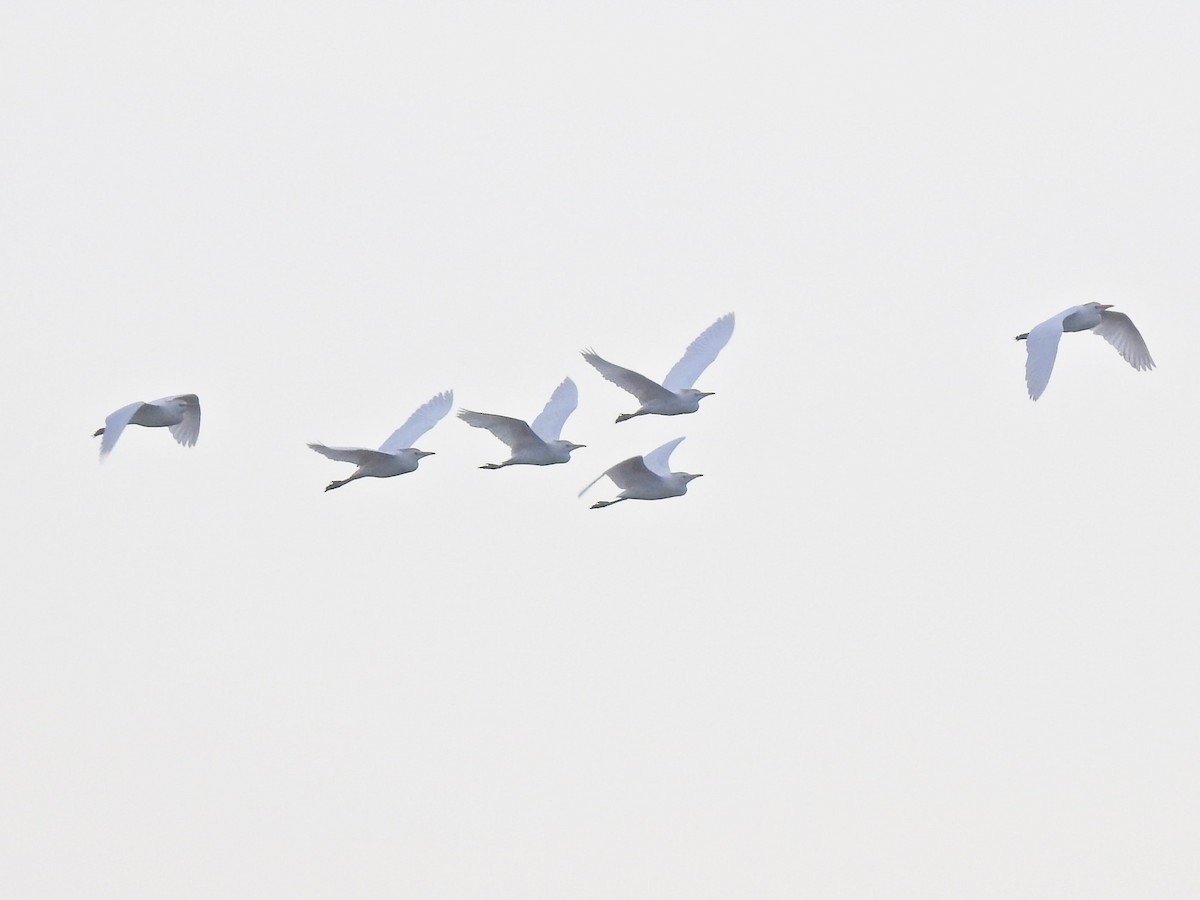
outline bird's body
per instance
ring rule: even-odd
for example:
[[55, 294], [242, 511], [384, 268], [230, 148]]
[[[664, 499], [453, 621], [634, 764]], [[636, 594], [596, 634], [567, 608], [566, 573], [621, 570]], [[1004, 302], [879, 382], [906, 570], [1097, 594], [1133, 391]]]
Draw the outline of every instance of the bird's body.
[[102, 436], [100, 455], [102, 460], [111, 452], [125, 427], [132, 424], [147, 427], [167, 427], [177, 442], [184, 446], [194, 446], [198, 437], [201, 413], [197, 394], [186, 394], [166, 397], [150, 402], [134, 402], [112, 413], [106, 418], [104, 426], [96, 431], [93, 436]]
[[568, 377], [556, 389], [540, 414], [531, 425], [519, 419], [461, 409], [458, 416], [469, 425], [487, 430], [510, 447], [511, 455], [505, 462], [484, 464], [481, 469], [498, 469], [514, 465], [533, 465], [542, 466], [569, 462], [571, 451], [584, 447], [559, 438], [563, 425], [578, 404], [578, 391], [573, 381]]
[[685, 495], [688, 483], [702, 475], [669, 471], [669, 456], [684, 438], [679, 437], [644, 455], [631, 457], [611, 467], [591, 482], [580, 492], [580, 496], [607, 475], [622, 491], [615, 500], [595, 502], [590, 508], [603, 508], [629, 499], [656, 500]]
[[1148, 370], [1155, 367], [1143, 337], [1127, 315], [1111, 311], [1111, 305], [1091, 302], [1072, 307], [1041, 323], [1025, 334], [1017, 335], [1017, 340], [1025, 340], [1027, 345], [1026, 380], [1030, 399], [1037, 400], [1047, 387], [1055, 363], [1059, 342], [1063, 333], [1090, 330], [1102, 337], [1115, 348], [1126, 361], [1137, 370]]
[[660, 384], [636, 372], [614, 364], [602, 358], [592, 350], [583, 351], [583, 356], [604, 378], [636, 397], [641, 405], [634, 413], [621, 414], [615, 419], [618, 423], [642, 415], [663, 415], [668, 416], [692, 413], [699, 409], [700, 400], [714, 393], [701, 391], [692, 387], [697, 378], [713, 361], [732, 336], [735, 315], [729, 313], [717, 320], [689, 345], [684, 355], [672, 368]]
[[421, 458], [434, 454], [429, 451], [422, 451], [410, 445], [440, 421], [449, 411], [453, 403], [453, 392], [445, 391], [435, 396], [420, 408], [376, 450], [354, 447], [332, 447], [317, 443], [308, 443], [309, 448], [328, 458], [353, 464], [358, 467], [349, 477], [331, 482], [324, 490], [329, 491], [361, 478], [368, 477], [385, 478], [408, 473], [417, 469]]

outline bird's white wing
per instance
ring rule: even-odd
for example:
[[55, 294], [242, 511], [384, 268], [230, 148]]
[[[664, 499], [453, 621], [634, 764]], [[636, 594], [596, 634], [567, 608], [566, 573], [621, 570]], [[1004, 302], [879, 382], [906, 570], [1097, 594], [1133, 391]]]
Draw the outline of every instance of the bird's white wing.
[[634, 396], [643, 404], [655, 399], [663, 399], [673, 397], [672, 393], [643, 375], [616, 365], [601, 358], [593, 350], [583, 351], [583, 357], [607, 380], [615, 384]]
[[578, 405], [578, 391], [574, 382], [568, 377], [556, 388], [543, 410], [531, 424], [532, 431], [546, 443], [558, 440], [565, 422]]
[[445, 391], [436, 395], [415, 411], [403, 425], [399, 428], [380, 446], [380, 450], [388, 453], [412, 447], [418, 439], [440, 421], [450, 410], [453, 404], [453, 391]]
[[657, 476], [646, 467], [642, 457], [635, 456], [618, 463], [606, 470], [581, 490], [577, 496], [581, 497], [593, 486], [605, 477], [609, 477], [618, 487], [625, 489], [651, 481], [657, 481]]
[[106, 419], [100, 447], [100, 455], [101, 461], [111, 452], [124, 429], [138, 410], [145, 405], [143, 401], [138, 401], [121, 408], [109, 415]]
[[1034, 327], [1029, 333], [1026, 339], [1027, 350], [1026, 373], [1027, 390], [1031, 399], [1037, 400], [1046, 388], [1054, 366], [1058, 347], [1062, 334], [1062, 324], [1064, 317], [1072, 311], [1069, 310]]
[[1136, 327], [1127, 315], [1109, 310], [1103, 310], [1100, 324], [1091, 330], [1102, 337], [1115, 348], [1126, 361], [1137, 370], [1148, 370], [1154, 368], [1154, 364], [1144, 340]]
[[719, 353], [728, 342], [734, 330], [734, 313], [729, 313], [717, 320], [689, 345], [683, 356], [672, 368], [663, 381], [663, 387], [673, 392], [692, 387], [699, 376], [715, 359]]
[[519, 448], [533, 446], [540, 446], [543, 442], [527, 423], [519, 419], [461, 409], [458, 416], [469, 425], [487, 430], [515, 451]]
[[657, 475], [665, 476], [670, 474], [669, 459], [675, 448], [683, 441], [685, 437], [678, 437], [643, 455], [645, 467]]
[[165, 398], [169, 402], [173, 402], [182, 406], [183, 418], [180, 423], [169, 427], [170, 433], [178, 443], [184, 446], [194, 446], [197, 440], [200, 427], [201, 413], [198, 397], [193, 394]]
[[607, 473], [609, 478], [619, 487], [623, 489], [636, 488], [659, 481], [659, 476], [647, 467], [643, 457], [634, 457], [623, 461], [610, 468]]
[[326, 457], [334, 460], [351, 463], [360, 466], [372, 459], [382, 459], [390, 456], [391, 454], [366, 448], [344, 447], [331, 447], [318, 443], [307, 443], [309, 448]]

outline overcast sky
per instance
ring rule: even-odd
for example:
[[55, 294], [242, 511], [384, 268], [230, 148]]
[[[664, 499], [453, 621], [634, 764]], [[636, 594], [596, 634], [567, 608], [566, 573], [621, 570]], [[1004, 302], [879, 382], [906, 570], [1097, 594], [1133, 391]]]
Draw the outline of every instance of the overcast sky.
[[[1132, 897], [1200, 894], [1196, 411], [1200, 400], [1200, 9], [1193, 3], [1039, 3], [107, 3], [8, 3], [0, 30], [0, 207], [6, 472], [0, 637], [0, 893], [13, 897]], [[562, 436], [585, 445], [566, 466], [479, 471], [506, 448], [450, 416], [417, 444], [435, 453], [413, 474], [321, 490], [351, 469], [307, 450], [306, 440], [375, 447], [432, 394], [453, 388], [458, 406], [531, 419], [565, 375], [579, 383], [580, 407]], [[715, 393], [697, 415], [612, 422], [634, 402], [582, 362], [581, 348], [661, 378], [695, 336], [728, 310], [738, 317], [733, 339], [696, 386]], [[1140, 327], [1159, 368], [1139, 374], [1093, 334], [1066, 335], [1046, 395], [1028, 400], [1017, 333], [1089, 299], [1114, 304]], [[577, 491], [609, 465], [684, 434], [672, 467], [705, 475], [681, 498], [595, 510]], [[118, 406], [180, 392], [197, 392], [204, 411], [198, 446], [183, 450], [162, 430], [130, 428], [103, 466], [91, 434]]]

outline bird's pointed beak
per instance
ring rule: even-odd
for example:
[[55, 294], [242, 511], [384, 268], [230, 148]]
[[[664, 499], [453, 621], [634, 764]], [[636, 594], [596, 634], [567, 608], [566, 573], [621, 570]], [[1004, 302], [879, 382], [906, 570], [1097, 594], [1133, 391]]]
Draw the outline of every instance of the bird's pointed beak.
[[714, 396], [717, 392], [702, 392], [702, 396], [706, 397], [710, 396]]
[[1113, 308], [1114, 304], [1101, 304], [1099, 305], [1101, 309], [1108, 309]]

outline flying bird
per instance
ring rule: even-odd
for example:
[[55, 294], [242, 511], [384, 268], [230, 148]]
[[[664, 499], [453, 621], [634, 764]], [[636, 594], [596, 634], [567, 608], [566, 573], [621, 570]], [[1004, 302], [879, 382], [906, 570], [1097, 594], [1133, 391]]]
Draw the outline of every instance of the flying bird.
[[689, 482], [703, 475], [681, 472], [670, 472], [669, 467], [669, 456], [684, 438], [679, 437], [642, 456], [635, 456], [616, 464], [604, 472], [578, 493], [580, 497], [596, 483], [607, 476], [622, 490], [615, 500], [595, 502], [590, 508], [599, 509], [628, 499], [653, 500], [685, 495]]
[[462, 409], [458, 415], [465, 422], [473, 427], [486, 429], [511, 449], [510, 459], [499, 463], [488, 463], [479, 467], [492, 470], [514, 465], [535, 465], [542, 466], [569, 462], [571, 451], [586, 446], [559, 439], [564, 422], [578, 406], [578, 393], [576, 384], [567, 377], [555, 390], [542, 411], [531, 424], [519, 419]]
[[348, 478], [332, 481], [324, 490], [333, 490], [359, 478], [368, 477], [384, 478], [408, 473], [417, 470], [420, 458], [435, 454], [417, 449], [411, 445], [441, 420], [449, 411], [453, 403], [453, 391], [445, 391], [436, 395], [413, 413], [377, 450], [351, 447], [331, 447], [318, 443], [308, 443], [311, 449], [327, 458], [355, 464], [357, 468]]
[[148, 427], [167, 427], [176, 441], [184, 446], [194, 446], [199, 433], [201, 413], [198, 397], [194, 394], [173, 395], [150, 402], [134, 402], [110, 414], [105, 421], [105, 425], [94, 432], [93, 436], [102, 436], [100, 455], [101, 461], [111, 452], [125, 427], [130, 424]]
[[714, 360], [731, 337], [734, 327], [734, 314], [730, 312], [717, 320], [689, 345], [682, 358], [674, 365], [660, 384], [638, 373], [607, 361], [590, 349], [583, 352], [584, 359], [598, 370], [604, 378], [636, 397], [641, 405], [636, 412], [619, 415], [615, 421], [619, 423], [640, 415], [677, 415], [697, 412], [701, 399], [715, 393], [700, 391], [692, 387], [696, 380]]
[[1060, 340], [1063, 333], [1091, 330], [1112, 345], [1129, 364], [1139, 371], [1152, 369], [1155, 365], [1140, 333], [1129, 317], [1121, 313], [1111, 311], [1113, 305], [1090, 302], [1072, 307], [1041, 323], [1028, 332], [1017, 336], [1016, 340], [1025, 340], [1027, 349], [1026, 380], [1030, 398], [1036, 401], [1046, 388], [1053, 369]]

